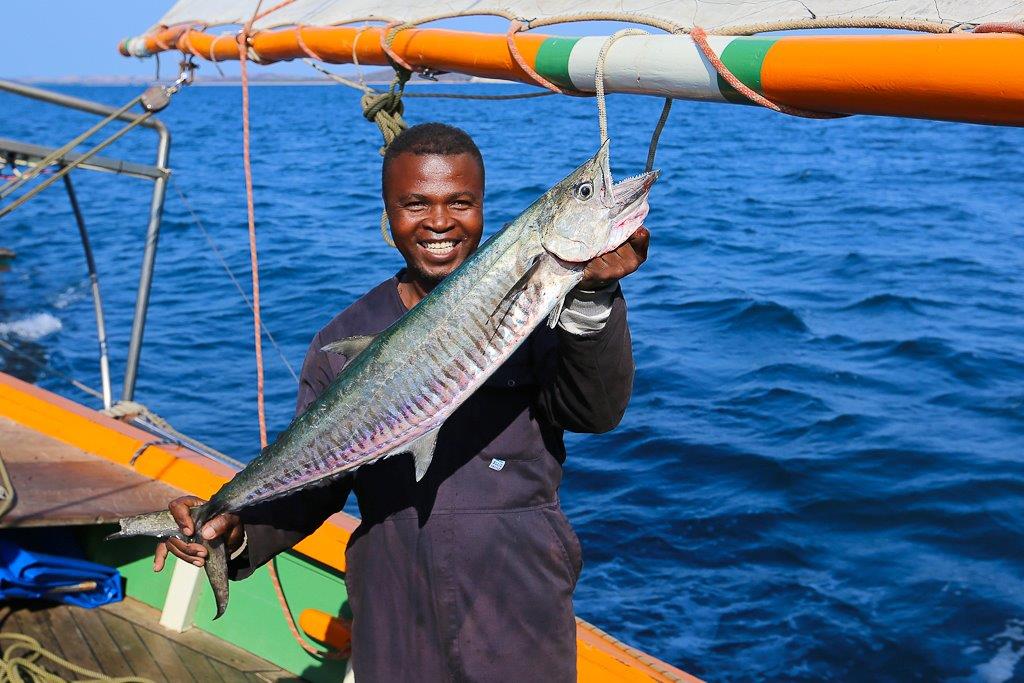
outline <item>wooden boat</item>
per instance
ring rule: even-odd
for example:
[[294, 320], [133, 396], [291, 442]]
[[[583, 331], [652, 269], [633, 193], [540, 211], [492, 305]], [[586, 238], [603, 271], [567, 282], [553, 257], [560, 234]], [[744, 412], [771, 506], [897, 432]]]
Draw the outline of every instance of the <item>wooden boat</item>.
[[[0, 504], [9, 503], [0, 515], [0, 531], [52, 526], [71, 528], [89, 559], [118, 569], [125, 580], [126, 603], [104, 607], [96, 615], [80, 608], [22, 603], [0, 607], [0, 633], [20, 632], [35, 638], [50, 650], [78, 664], [111, 676], [134, 675], [159, 680], [277, 680], [297, 675], [309, 681], [338, 681], [345, 677], [349, 635], [344, 550], [359, 520], [340, 512], [274, 563], [289, 611], [308, 645], [333, 656], [315, 656], [300, 646], [291, 632], [267, 566], [232, 587], [232, 608], [216, 622], [208, 583], [198, 568], [174, 559], [172, 571], [152, 572], [153, 542], [143, 539], [104, 544], [120, 517], [158, 509], [184, 493], [209, 498], [241, 465], [150, 422], [136, 418], [119, 419], [0, 372], [0, 472], [6, 468], [14, 498], [0, 486]], [[169, 134], [160, 123], [150, 119], [150, 127], [160, 134], [156, 166], [133, 165], [107, 158], [66, 152], [53, 163], [78, 163], [84, 169], [121, 172], [154, 180], [153, 201], [139, 290], [122, 400], [130, 402], [134, 387], [162, 209]], [[582, 681], [697, 681], [692, 676], [620, 642], [591, 625], [578, 620], [578, 671]], [[57, 104], [109, 116], [115, 111], [103, 105], [0, 80], [0, 89]], [[30, 168], [52, 156], [56, 150], [0, 139], [0, 159]], [[101, 354], [107, 353], [99, 286], [84, 221], [77, 215], [92, 282]], [[108, 410], [111, 406], [109, 369], [101, 363], [104, 391], [96, 394]], [[134, 121], [139, 116], [125, 113], [113, 118]]]
[[[330, 64], [359, 62], [429, 73], [446, 71], [521, 82], [579, 95], [596, 90], [738, 104], [754, 103], [805, 116], [860, 114], [890, 115], [1007, 125], [1024, 125], [1024, 73], [1018, 67], [1024, 54], [1024, 8], [997, 0], [853, 3], [837, 0], [704, 2], [651, 4], [634, 0], [588, 3], [585, 13], [574, 0], [499, 2], [400, 3], [395, 0], [284, 0], [275, 4], [248, 0], [179, 0], [149, 31], [121, 42], [121, 53], [141, 58], [172, 49], [211, 62], [244, 58], [255, 63], [304, 58]], [[171, 632], [203, 633], [260, 659], [248, 660], [215, 641], [189, 645], [176, 635], [161, 646], [151, 635], [136, 635], [144, 647], [191, 649], [211, 660], [196, 666], [220, 675], [271, 679], [287, 671], [313, 681], [339, 680], [345, 673], [344, 661], [311, 656], [290, 635], [267, 568], [233, 588], [232, 609], [213, 623], [212, 598], [194, 568], [178, 563], [172, 573], [153, 574], [149, 542], [104, 545], [98, 542], [116, 516], [154, 508], [153, 499], [188, 492], [207, 498], [232, 472], [232, 466], [204, 453], [202, 447], [167, 445], [167, 434], [137, 419], [131, 424], [0, 374], [0, 453], [9, 463], [20, 499], [2, 525], [60, 524], [74, 526], [91, 559], [120, 568], [131, 603], [123, 614], [99, 615], [100, 626], [116, 631], [115, 618], [157, 634], [156, 620]], [[344, 549], [357, 520], [339, 513], [277, 563], [289, 609], [307, 638], [338, 653], [347, 649]], [[694, 677], [625, 645], [580, 620], [577, 635], [581, 681], [694, 681]], [[162, 141], [156, 165], [133, 170], [155, 182], [145, 256], [122, 399], [132, 399], [167, 170], [165, 130], [151, 120]], [[597, 19], [623, 21], [661, 31], [662, 35], [621, 34], [569, 38], [532, 32], [555, 24]], [[438, 20], [475, 15], [503, 16], [509, 22], [506, 34], [419, 27]], [[902, 33], [842, 35], [781, 35], [763, 33], [783, 29], [899, 29]], [[71, 621], [80, 631], [90, 629], [88, 617], [58, 610], [49, 622], [53, 637]], [[52, 150], [28, 150], [0, 140], [0, 152], [39, 164]], [[96, 157], [72, 159], [70, 151], [60, 158], [68, 164], [111, 171], [114, 161]], [[110, 109], [78, 101], [70, 105], [108, 116]], [[109, 377], [104, 377], [103, 406], [111, 408]], [[23, 616], [15, 621], [28, 629], [37, 622]], [[131, 671], [148, 674], [122, 654]], [[239, 661], [233, 675], [221, 665]], [[228, 33], [212, 34], [215, 27], [234, 27]]]

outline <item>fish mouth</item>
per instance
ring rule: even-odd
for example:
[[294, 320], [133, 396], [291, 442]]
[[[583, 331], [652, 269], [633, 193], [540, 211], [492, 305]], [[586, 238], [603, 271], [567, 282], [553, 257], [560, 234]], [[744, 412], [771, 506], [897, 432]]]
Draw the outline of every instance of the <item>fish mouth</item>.
[[633, 207], [641, 202], [645, 202], [651, 188], [660, 175], [660, 171], [655, 170], [636, 175], [625, 179], [611, 186], [613, 206], [613, 212], [617, 215], [627, 212]]
[[613, 234], [626, 232], [625, 238], [641, 225], [649, 210], [648, 195], [651, 188], [660, 175], [660, 171], [651, 171], [627, 178], [613, 185], [611, 190], [613, 205], [612, 212]]

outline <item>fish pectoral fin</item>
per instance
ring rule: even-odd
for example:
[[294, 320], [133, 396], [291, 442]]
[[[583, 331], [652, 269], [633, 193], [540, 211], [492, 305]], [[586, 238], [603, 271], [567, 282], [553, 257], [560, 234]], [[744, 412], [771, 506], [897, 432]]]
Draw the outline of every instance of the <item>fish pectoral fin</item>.
[[565, 299], [564, 297], [558, 301], [558, 302], [552, 310], [547, 320], [547, 324], [549, 328], [554, 329], [558, 323], [562, 311], [565, 305]]
[[226, 545], [223, 538], [218, 538], [211, 541], [200, 539], [203, 546], [206, 550], [207, 554], [205, 565], [206, 574], [215, 599], [216, 609], [215, 620], [223, 615], [227, 607], [229, 594], [228, 583], [228, 559]]
[[404, 449], [412, 454], [415, 466], [415, 479], [417, 483], [423, 478], [432, 460], [436, 446], [437, 438], [440, 426], [422, 435], [413, 441]]
[[322, 347], [321, 351], [334, 353], [345, 356], [347, 366], [371, 344], [377, 335], [360, 335], [345, 338], [328, 344]]
[[[491, 314], [490, 319], [492, 335], [496, 333], [504, 321], [505, 317], [510, 313], [516, 301], [525, 289], [530, 279], [539, 266], [541, 261], [539, 256], [535, 256], [529, 262], [529, 264], [524, 273], [509, 290], [498, 304], [495, 309]], [[488, 338], [488, 342], [492, 341]]]

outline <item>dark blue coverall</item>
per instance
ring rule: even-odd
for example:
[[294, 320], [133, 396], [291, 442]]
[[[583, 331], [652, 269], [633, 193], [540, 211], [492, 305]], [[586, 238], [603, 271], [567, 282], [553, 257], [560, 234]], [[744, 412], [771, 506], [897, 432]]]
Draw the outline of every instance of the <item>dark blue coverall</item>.
[[[353, 614], [353, 666], [358, 683], [458, 681], [575, 681], [576, 647], [572, 594], [582, 567], [581, 545], [559, 506], [558, 493], [565, 456], [563, 430], [593, 433], [608, 431], [618, 424], [630, 397], [634, 367], [624, 301], [617, 292], [608, 321], [599, 332], [584, 336], [542, 326], [441, 428], [433, 461], [422, 481], [416, 484], [411, 456], [399, 455], [359, 469], [355, 474], [248, 510], [243, 516], [247, 538], [247, 551], [231, 563], [231, 578], [240, 579], [317, 529], [330, 515], [342, 509], [351, 489], [356, 493], [362, 520], [346, 549], [346, 581]], [[340, 374], [345, 358], [319, 350], [326, 344], [349, 336], [379, 333], [407, 312], [398, 294], [398, 275], [377, 286], [342, 312], [314, 337], [303, 365], [296, 411], [300, 414]]]

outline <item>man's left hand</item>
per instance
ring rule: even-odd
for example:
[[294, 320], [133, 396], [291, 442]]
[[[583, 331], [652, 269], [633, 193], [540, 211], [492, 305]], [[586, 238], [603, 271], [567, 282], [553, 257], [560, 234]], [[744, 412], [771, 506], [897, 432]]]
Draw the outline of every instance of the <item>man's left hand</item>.
[[617, 249], [589, 261], [585, 267], [583, 279], [578, 287], [587, 290], [595, 290], [603, 288], [636, 271], [647, 259], [650, 234], [646, 228], [641, 226]]

